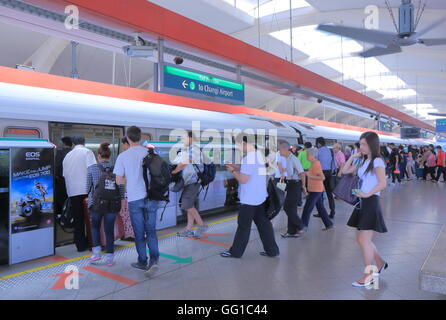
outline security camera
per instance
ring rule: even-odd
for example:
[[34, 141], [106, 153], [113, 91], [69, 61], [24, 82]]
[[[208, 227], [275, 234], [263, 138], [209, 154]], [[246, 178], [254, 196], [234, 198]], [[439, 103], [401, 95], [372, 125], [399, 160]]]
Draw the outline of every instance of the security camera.
[[323, 99], [322, 98], [318, 98], [317, 101], [319, 104], [323, 102]]
[[175, 56], [174, 61], [176, 65], [181, 65], [184, 61], [184, 59], [180, 57], [176, 57]]
[[144, 46], [128, 45], [123, 47], [123, 50], [126, 55], [130, 57], [137, 57], [142, 58], [153, 57], [154, 55], [154, 48], [151, 46]]

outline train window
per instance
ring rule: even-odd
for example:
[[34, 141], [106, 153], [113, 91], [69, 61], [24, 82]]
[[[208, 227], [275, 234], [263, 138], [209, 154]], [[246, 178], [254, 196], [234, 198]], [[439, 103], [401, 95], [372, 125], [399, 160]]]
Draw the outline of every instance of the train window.
[[141, 136], [141, 140], [153, 141], [152, 140], [152, 135], [149, 133], [142, 133]]
[[[170, 140], [170, 136], [168, 135], [160, 135], [159, 141], [164, 142], [176, 142]], [[177, 142], [181, 141], [181, 136], [177, 136], [176, 138], [177, 138], [176, 140]]]
[[13, 138], [41, 138], [41, 134], [40, 130], [36, 128], [18, 127], [6, 127], [4, 131], [4, 137]]
[[302, 123], [298, 122], [300, 123], [297, 124], [309, 130], [314, 130], [314, 126], [310, 124]]
[[327, 146], [332, 146], [337, 143], [337, 140], [335, 139], [325, 139], [326, 145]]

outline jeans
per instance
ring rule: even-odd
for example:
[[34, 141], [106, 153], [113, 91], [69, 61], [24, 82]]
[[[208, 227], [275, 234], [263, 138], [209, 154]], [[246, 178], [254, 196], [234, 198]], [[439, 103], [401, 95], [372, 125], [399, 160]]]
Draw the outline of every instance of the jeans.
[[280, 254], [275, 238], [273, 226], [271, 222], [267, 217], [265, 212], [265, 208], [263, 204], [257, 206], [242, 204], [240, 207], [238, 217], [238, 225], [232, 246], [229, 250], [232, 256], [239, 258], [242, 256], [248, 244], [250, 235], [252, 222], [253, 220], [257, 227], [263, 247], [266, 253], [271, 256], [276, 256]]
[[332, 226], [333, 222], [329, 219], [328, 214], [324, 206], [322, 196], [323, 192], [309, 192], [303, 211], [302, 215], [302, 219], [304, 226], [308, 227], [310, 216], [315, 206], [317, 207], [317, 210], [322, 219], [323, 222], [326, 228]]
[[117, 215], [116, 213], [106, 213], [106, 214], [94, 212], [90, 209], [90, 214], [92, 222], [92, 233], [93, 247], [100, 246], [100, 230], [102, 218], [104, 218], [104, 226], [106, 238], [106, 253], [114, 253], [114, 230], [115, 222]]
[[150, 262], [158, 261], [159, 257], [158, 239], [156, 232], [156, 223], [157, 217], [158, 201], [143, 199], [134, 201], [128, 202], [129, 213], [135, 237], [135, 244], [138, 255], [138, 262], [143, 265], [147, 265], [147, 259], [146, 244], [150, 252]]

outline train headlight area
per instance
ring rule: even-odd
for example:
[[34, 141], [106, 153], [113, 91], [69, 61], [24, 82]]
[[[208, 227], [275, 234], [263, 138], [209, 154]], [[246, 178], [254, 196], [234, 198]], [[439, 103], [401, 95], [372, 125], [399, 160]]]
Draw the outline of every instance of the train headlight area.
[[[0, 0], [0, 40], [4, 54], [0, 55], [0, 300], [186, 300], [173, 311], [176, 316], [266, 316], [275, 309], [267, 303], [233, 304], [225, 300], [446, 300], [445, 229], [446, 148], [442, 75], [439, 68], [446, 42], [440, 31], [446, 20], [446, 4], [405, 1], [398, 5], [383, 1], [388, 9], [380, 9], [378, 2], [361, 9], [353, 0], [332, 3], [316, 0], [298, 1], [200, 0], [186, 8], [183, 1], [86, 1]], [[189, 300], [215, 300], [216, 306], [188, 305]], [[393, 24], [376, 25], [380, 15], [388, 14]], [[391, 13], [398, 8], [398, 18]]]

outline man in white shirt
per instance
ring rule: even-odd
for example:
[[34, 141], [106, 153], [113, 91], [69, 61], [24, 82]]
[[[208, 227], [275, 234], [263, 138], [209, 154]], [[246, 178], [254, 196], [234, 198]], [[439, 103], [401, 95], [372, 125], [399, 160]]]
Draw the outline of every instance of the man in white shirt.
[[279, 149], [281, 156], [286, 159], [285, 169], [287, 178], [286, 179], [286, 196], [283, 208], [288, 217], [288, 223], [287, 232], [281, 235], [283, 238], [295, 238], [300, 237], [303, 233], [304, 225], [297, 213], [298, 204], [302, 201], [302, 190], [306, 193], [305, 184], [305, 173], [299, 160], [290, 150], [290, 144], [286, 141], [279, 141]]
[[[181, 171], [184, 182], [184, 187], [181, 196], [181, 209], [186, 211], [187, 215], [187, 224], [186, 229], [176, 234], [180, 237], [191, 237], [200, 238], [207, 231], [208, 227], [203, 221], [198, 210], [196, 209], [195, 204], [198, 198], [201, 185], [200, 186], [197, 170], [201, 172], [203, 171], [202, 157], [203, 155], [200, 150], [200, 146], [196, 144], [197, 140], [194, 136], [192, 131], [188, 131], [183, 138], [184, 147], [172, 163], [177, 165], [171, 174], [175, 174]], [[195, 221], [198, 226], [198, 230], [194, 233], [192, 230]]]
[[239, 150], [247, 155], [242, 160], [241, 165], [233, 164], [227, 164], [227, 169], [237, 180], [241, 184], [240, 193], [240, 206], [238, 218], [238, 225], [233, 244], [229, 250], [219, 254], [223, 257], [241, 258], [248, 244], [249, 240], [252, 222], [253, 220], [256, 225], [265, 251], [260, 253], [261, 256], [274, 257], [279, 255], [279, 249], [275, 240], [273, 227], [271, 221], [268, 219], [264, 203], [268, 196], [267, 189], [267, 180], [264, 156], [260, 152], [256, 150], [254, 145], [248, 142], [254, 140], [247, 137], [250, 135], [241, 133], [237, 137], [235, 141]]
[[74, 241], [79, 253], [88, 250], [88, 244], [85, 233], [83, 202], [87, 196], [86, 192], [87, 188], [87, 168], [92, 165], [96, 164], [95, 154], [92, 151], [85, 147], [85, 138], [81, 136], [76, 136], [71, 139], [74, 147], [65, 157], [62, 163], [63, 171], [63, 176], [65, 179], [67, 194], [71, 203], [74, 222]]
[[[141, 129], [135, 126], [127, 128], [126, 136], [130, 147], [119, 155], [116, 161], [113, 173], [116, 174], [116, 181], [118, 185], [126, 184], [129, 212], [132, 225], [135, 236], [135, 244], [138, 255], [138, 261], [130, 265], [133, 267], [145, 271], [146, 276], [151, 277], [158, 269], [159, 254], [158, 241], [156, 231], [156, 225], [158, 205], [158, 201], [150, 200], [144, 180], [143, 175], [143, 161], [148, 153], [148, 149], [140, 145], [141, 135]], [[150, 260], [148, 265], [148, 261], [146, 245], [150, 251]]]

